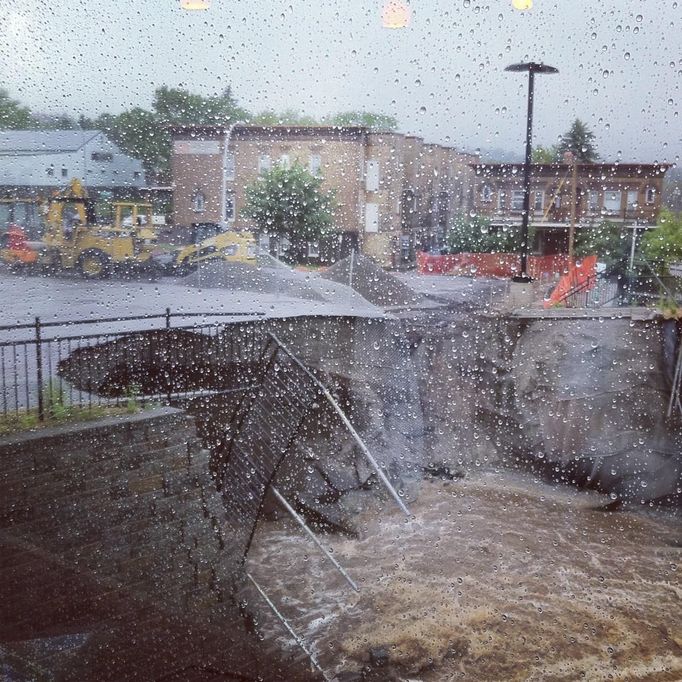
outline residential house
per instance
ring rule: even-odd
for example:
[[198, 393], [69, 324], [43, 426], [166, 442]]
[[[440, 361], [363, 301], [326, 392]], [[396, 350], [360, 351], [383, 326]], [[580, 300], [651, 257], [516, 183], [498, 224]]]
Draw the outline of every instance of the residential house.
[[[556, 164], [533, 164], [531, 168], [530, 212], [529, 221], [535, 235], [531, 250], [539, 254], [566, 253], [575, 195], [575, 213], [576, 231], [586, 225], [605, 220], [621, 224], [627, 227], [645, 227], [655, 225], [662, 205], [663, 178], [670, 165], [664, 164], [605, 163], [577, 164], [574, 184], [572, 164]], [[493, 227], [514, 227], [520, 224], [523, 211], [523, 164], [472, 164], [476, 179], [474, 209], [477, 214], [489, 218]]]
[[105, 191], [114, 197], [124, 196], [145, 186], [145, 175], [141, 162], [125, 154], [99, 130], [0, 130], [0, 196], [12, 198], [45, 198], [50, 196], [55, 189], [65, 187], [72, 178], [78, 178], [95, 198]]

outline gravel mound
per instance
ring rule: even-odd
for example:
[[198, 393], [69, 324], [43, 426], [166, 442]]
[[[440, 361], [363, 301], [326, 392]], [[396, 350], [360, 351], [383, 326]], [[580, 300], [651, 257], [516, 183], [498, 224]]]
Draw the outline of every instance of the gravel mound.
[[371, 303], [385, 309], [410, 307], [422, 301], [423, 297], [391, 274], [385, 271], [369, 258], [358, 254], [352, 254], [346, 258], [336, 263], [322, 274], [322, 278], [350, 287]]
[[245, 291], [323, 303], [346, 304], [363, 307], [369, 307], [368, 303], [354, 290], [340, 283], [323, 279], [315, 274], [295, 271], [285, 266], [279, 261], [272, 259], [273, 263], [267, 262], [263, 265], [253, 266], [240, 263], [230, 263], [223, 261], [210, 261], [200, 265], [198, 269], [183, 279], [184, 284], [200, 288], [224, 288], [239, 291]]

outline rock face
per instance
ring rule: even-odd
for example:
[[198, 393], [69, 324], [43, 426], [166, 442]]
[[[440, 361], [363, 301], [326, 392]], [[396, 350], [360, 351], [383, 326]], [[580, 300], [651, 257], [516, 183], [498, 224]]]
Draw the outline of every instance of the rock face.
[[456, 469], [496, 463], [539, 462], [566, 481], [596, 487], [621, 500], [637, 501], [679, 497], [681, 437], [679, 423], [666, 423], [665, 416], [669, 388], [666, 381], [660, 323], [636, 322], [626, 319], [521, 321], [487, 316], [456, 316], [426, 325], [414, 319], [406, 325], [414, 343], [426, 426], [427, 455], [437, 464]]
[[627, 500], [649, 500], [676, 494], [680, 471], [681, 432], [665, 421], [668, 393], [663, 364], [661, 330], [659, 323], [637, 323], [624, 319], [608, 320], [563, 320], [550, 326], [547, 321], [533, 323], [525, 329], [515, 350], [512, 372], [521, 427], [531, 455], [543, 456], [551, 462], [558, 462], [574, 472], [579, 481], [592, 484]]

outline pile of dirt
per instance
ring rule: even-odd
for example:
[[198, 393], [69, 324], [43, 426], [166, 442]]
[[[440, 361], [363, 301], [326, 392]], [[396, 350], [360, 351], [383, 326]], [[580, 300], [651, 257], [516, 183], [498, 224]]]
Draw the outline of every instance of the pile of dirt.
[[257, 267], [240, 263], [230, 263], [218, 260], [206, 262], [183, 280], [187, 285], [203, 288], [224, 288], [234, 290], [276, 295], [296, 299], [301, 299], [316, 302], [366, 304], [358, 294], [342, 284], [331, 283], [311, 274], [293, 270], [272, 259], [274, 263]]
[[333, 265], [321, 275], [324, 279], [351, 287], [355, 291], [371, 303], [384, 309], [413, 307], [422, 301], [423, 296], [413, 290], [389, 273], [384, 270], [368, 257], [354, 253]]

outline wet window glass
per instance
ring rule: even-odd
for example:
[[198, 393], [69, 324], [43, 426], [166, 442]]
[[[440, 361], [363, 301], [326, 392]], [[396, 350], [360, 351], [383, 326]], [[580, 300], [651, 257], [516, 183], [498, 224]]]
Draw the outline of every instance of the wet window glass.
[[682, 197], [680, 102], [682, 4], [677, 0], [571, 2], [556, 0], [352, 0], [345, 2], [198, 0], [130, 0], [0, 2], [0, 678], [11, 680], [297, 681], [682, 680], [681, 552], [682, 546]]

